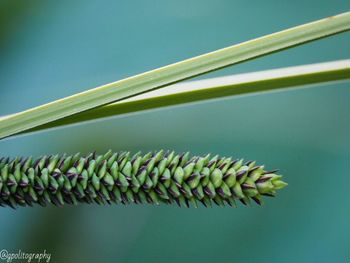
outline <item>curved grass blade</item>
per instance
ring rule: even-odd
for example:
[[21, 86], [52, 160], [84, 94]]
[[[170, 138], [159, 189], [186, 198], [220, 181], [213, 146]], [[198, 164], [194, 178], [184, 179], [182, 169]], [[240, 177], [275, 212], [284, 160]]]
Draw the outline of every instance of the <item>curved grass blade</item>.
[[18, 113], [11, 115], [0, 120], [0, 139], [71, 115], [127, 98], [177, 82], [186, 79], [244, 61], [314, 40], [348, 30], [350, 29], [350, 12], [349, 12], [292, 28], [239, 44], [189, 59], [141, 74], [102, 86], [37, 107]]
[[59, 127], [104, 118], [136, 112], [158, 108], [213, 99], [230, 96], [240, 96], [255, 93], [278, 91], [293, 88], [301, 88], [315, 84], [326, 83], [345, 80], [350, 80], [350, 60], [344, 60], [331, 62], [276, 69], [209, 79], [188, 82], [171, 85], [158, 90], [143, 94], [124, 100], [74, 115], [28, 130], [30, 132]]

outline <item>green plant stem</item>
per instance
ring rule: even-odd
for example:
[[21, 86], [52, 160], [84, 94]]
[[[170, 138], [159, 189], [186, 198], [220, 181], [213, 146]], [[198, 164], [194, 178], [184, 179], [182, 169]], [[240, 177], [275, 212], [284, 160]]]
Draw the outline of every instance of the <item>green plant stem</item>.
[[0, 139], [49, 122], [56, 120], [84, 111], [104, 105], [130, 97], [208, 72], [274, 52], [331, 35], [345, 31], [350, 29], [350, 12], [349, 12], [292, 28], [239, 44], [189, 59], [141, 74], [115, 82], [71, 96], [9, 116], [0, 120]]
[[269, 92], [293, 88], [299, 88], [315, 84], [332, 82], [333, 81], [350, 80], [350, 60], [344, 60], [342, 61], [330, 62], [279, 69], [243, 74], [229, 76], [182, 83], [171, 85], [159, 90], [153, 91], [101, 107], [74, 115], [43, 125], [27, 131], [32, 132], [67, 125], [125, 114], [169, 106], [195, 102], [223, 97], [245, 95], [253, 93]]

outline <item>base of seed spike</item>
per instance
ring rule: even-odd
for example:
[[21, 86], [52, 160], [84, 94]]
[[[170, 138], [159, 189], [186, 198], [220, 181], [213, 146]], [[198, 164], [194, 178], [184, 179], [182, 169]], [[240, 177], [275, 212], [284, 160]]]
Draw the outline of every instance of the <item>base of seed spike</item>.
[[263, 166], [256, 166], [253, 161], [245, 162], [241, 159], [235, 159], [208, 155], [204, 157], [190, 156], [188, 152], [179, 155], [172, 152], [152, 152], [143, 155], [139, 153], [132, 156], [129, 152], [116, 152], [109, 151], [103, 155], [98, 155], [94, 153], [84, 156], [77, 154], [73, 156], [45, 156], [35, 160], [31, 158], [0, 159], [0, 205], [15, 208], [19, 206], [30, 206], [37, 204], [44, 206], [51, 204], [58, 206], [66, 204], [90, 203], [105, 204], [142, 204], [146, 203], [153, 204], [163, 203], [197, 207], [200, 202], [207, 208], [214, 204], [221, 206], [227, 205], [234, 206], [237, 200], [246, 205], [252, 200], [261, 205], [263, 196], [275, 196], [277, 190], [287, 185], [275, 171], [266, 171]]

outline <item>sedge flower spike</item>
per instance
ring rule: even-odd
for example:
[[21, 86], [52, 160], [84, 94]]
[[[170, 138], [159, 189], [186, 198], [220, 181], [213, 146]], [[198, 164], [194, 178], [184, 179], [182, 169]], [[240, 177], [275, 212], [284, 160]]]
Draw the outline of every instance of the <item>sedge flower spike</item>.
[[208, 155], [204, 157], [190, 157], [189, 152], [179, 155], [172, 152], [153, 152], [143, 155], [139, 153], [132, 156], [129, 152], [122, 152], [116, 153], [109, 151], [103, 155], [98, 155], [94, 153], [84, 156], [77, 154], [73, 156], [59, 155], [41, 157], [35, 160], [31, 158], [0, 159], [0, 205], [15, 208], [19, 206], [30, 206], [37, 204], [44, 206], [51, 203], [57, 206], [68, 204], [88, 203], [107, 204], [115, 203], [119, 204], [142, 203], [157, 204], [161, 203], [170, 204], [175, 203], [180, 206], [192, 206], [196, 207], [199, 202], [207, 207], [214, 203], [221, 206], [225, 204], [235, 205], [235, 200], [239, 200], [245, 205], [249, 203], [251, 199], [260, 205], [262, 196], [275, 196], [277, 190], [287, 185], [275, 171], [266, 171], [263, 166], [256, 166], [254, 161], [245, 162], [241, 159], [223, 158]]

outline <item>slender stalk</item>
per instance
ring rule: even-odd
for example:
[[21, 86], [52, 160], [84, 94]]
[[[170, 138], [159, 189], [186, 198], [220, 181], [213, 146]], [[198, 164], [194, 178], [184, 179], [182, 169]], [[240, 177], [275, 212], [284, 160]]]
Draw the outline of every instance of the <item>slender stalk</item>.
[[350, 12], [349, 12], [292, 28], [256, 39], [222, 49], [186, 60], [115, 82], [71, 96], [3, 118], [0, 122], [0, 139], [23, 131], [41, 125], [84, 111], [127, 98], [177, 82], [186, 79], [244, 61], [304, 43], [348, 30], [350, 29]]
[[67, 117], [35, 128], [27, 131], [30, 132], [88, 121], [152, 109], [195, 102], [229, 96], [240, 96], [255, 93], [268, 92], [288, 89], [293, 88], [300, 88], [314, 84], [325, 83], [344, 80], [350, 80], [350, 60], [338, 61], [278, 69], [229, 76], [182, 83], [171, 85], [161, 89], [147, 93], [91, 110]]

